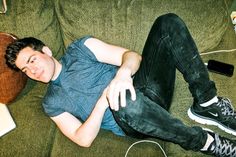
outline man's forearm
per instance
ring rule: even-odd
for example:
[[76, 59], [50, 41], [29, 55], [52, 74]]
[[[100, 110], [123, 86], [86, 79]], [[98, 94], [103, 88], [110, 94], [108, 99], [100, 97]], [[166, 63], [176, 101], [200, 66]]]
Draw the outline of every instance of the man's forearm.
[[137, 53], [131, 51], [127, 51], [123, 54], [122, 58], [122, 62], [120, 67], [117, 73], [117, 75], [119, 75], [123, 74], [127, 75], [127, 74], [131, 76], [136, 73], [139, 68], [141, 62], [142, 56]]
[[92, 143], [96, 137], [100, 129], [103, 117], [104, 114], [108, 105], [106, 98], [103, 94], [100, 99], [97, 102], [91, 114], [87, 120], [76, 130], [76, 134], [75, 136], [78, 144], [85, 147], [89, 147]]

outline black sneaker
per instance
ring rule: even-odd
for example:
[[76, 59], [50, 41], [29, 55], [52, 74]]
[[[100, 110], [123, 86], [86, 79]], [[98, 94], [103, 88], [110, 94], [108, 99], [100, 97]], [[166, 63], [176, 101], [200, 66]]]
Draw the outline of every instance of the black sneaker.
[[213, 125], [217, 126], [221, 129], [230, 134], [234, 134], [232, 135], [236, 136], [236, 113], [235, 113], [232, 105], [229, 99], [220, 97], [218, 97], [219, 101], [218, 102], [206, 107], [202, 107], [202, 106], [196, 104], [192, 105], [190, 109], [188, 111], [188, 116], [193, 120], [199, 123], [204, 124]]
[[208, 155], [212, 155], [218, 157], [236, 157], [236, 142], [227, 138], [219, 136], [219, 135], [212, 132], [208, 132], [214, 139], [214, 140], [210, 145], [206, 151], [200, 151], [203, 153]]

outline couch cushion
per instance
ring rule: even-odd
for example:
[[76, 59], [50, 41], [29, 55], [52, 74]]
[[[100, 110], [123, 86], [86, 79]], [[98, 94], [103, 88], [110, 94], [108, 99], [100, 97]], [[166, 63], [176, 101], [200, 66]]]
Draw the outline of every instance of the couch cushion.
[[[29, 80], [25, 88], [19, 96], [17, 100], [8, 107], [16, 124], [16, 129], [0, 138], [0, 156], [9, 157], [16, 156], [14, 157], [29, 156], [38, 157], [49, 156], [54, 136], [55, 126], [49, 118], [44, 113], [41, 105], [41, 101], [46, 89], [44, 84], [39, 83], [35, 83]], [[8, 0], [8, 10], [6, 14], [0, 14], [0, 31], [6, 32], [14, 34], [20, 38], [28, 36], [32, 36], [40, 39], [46, 43], [51, 48], [54, 53], [54, 56], [58, 58], [62, 53], [64, 48], [60, 33], [60, 28], [54, 10], [54, 0], [42, 0], [38, 1], [26, 0], [21, 0], [13, 1]]]
[[6, 32], [14, 34], [20, 38], [31, 36], [41, 39], [46, 44], [52, 49], [56, 58], [60, 57], [61, 54], [64, 48], [63, 43], [61, 39], [60, 29], [55, 13], [53, 0], [42, 0], [38, 1], [26, 0], [19, 0], [15, 1], [8, 1], [8, 10], [6, 14], [1, 14], [0, 19], [0, 31]]
[[[101, 130], [98, 135], [96, 139], [90, 148], [84, 148], [80, 147], [65, 137], [61, 132], [57, 131], [56, 133], [55, 140], [51, 153], [51, 157], [68, 156], [79, 157], [125, 157], [126, 152], [127, 152], [129, 147], [136, 142], [140, 141], [142, 139], [136, 139], [128, 137], [121, 137], [117, 136], [110, 132], [109, 131]], [[161, 151], [159, 147], [154, 143], [143, 142], [141, 143], [135, 144], [129, 151], [127, 157], [160, 157], [164, 156]], [[165, 146], [164, 142], [156, 139], [144, 139], [147, 140], [151, 140], [151, 141], [159, 143], [164, 150]]]
[[16, 128], [10, 132], [0, 138], [0, 156], [3, 157], [43, 157], [50, 156], [51, 147], [54, 141], [55, 127], [54, 123], [44, 114], [41, 104], [42, 97], [43, 97], [46, 86], [42, 84], [37, 84], [33, 86], [29, 86], [30, 84], [28, 82], [25, 88], [22, 93], [17, 100], [9, 105], [9, 110], [16, 124]]
[[148, 33], [152, 24], [156, 17], [161, 15], [161, 14], [173, 12], [182, 17], [188, 26], [201, 52], [202, 51], [214, 47], [218, 44], [222, 36], [226, 29], [226, 6], [224, 1], [214, 0], [200, 0], [196, 1], [182, 0], [137, 0], [120, 0], [106, 1], [108, 0], [95, 1], [79, 0], [81, 1], [67, 0], [57, 0], [56, 8], [61, 26], [65, 45], [67, 45], [73, 40], [82, 36], [89, 34], [106, 41], [141, 52]]

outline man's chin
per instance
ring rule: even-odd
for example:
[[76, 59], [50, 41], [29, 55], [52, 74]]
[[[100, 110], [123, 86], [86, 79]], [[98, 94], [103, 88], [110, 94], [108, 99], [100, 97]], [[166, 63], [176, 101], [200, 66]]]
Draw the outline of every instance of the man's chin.
[[45, 83], [46, 84], [50, 82], [51, 81], [40, 81], [41, 83]]
[[48, 83], [52, 80], [48, 79], [36, 79], [36, 81], [47, 84]]

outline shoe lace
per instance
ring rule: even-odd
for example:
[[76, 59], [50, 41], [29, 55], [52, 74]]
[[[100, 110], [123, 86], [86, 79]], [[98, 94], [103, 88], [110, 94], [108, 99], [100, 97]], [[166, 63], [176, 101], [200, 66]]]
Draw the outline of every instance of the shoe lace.
[[236, 118], [236, 112], [235, 114], [234, 109], [231, 102], [228, 98], [223, 98], [217, 103], [217, 107], [218, 105], [221, 109], [223, 115], [230, 116], [234, 116], [232, 117]]
[[234, 146], [234, 145], [230, 140], [221, 138], [221, 140], [218, 134], [215, 135], [216, 146], [213, 152], [215, 155], [225, 157], [235, 157], [236, 155], [236, 146]]

